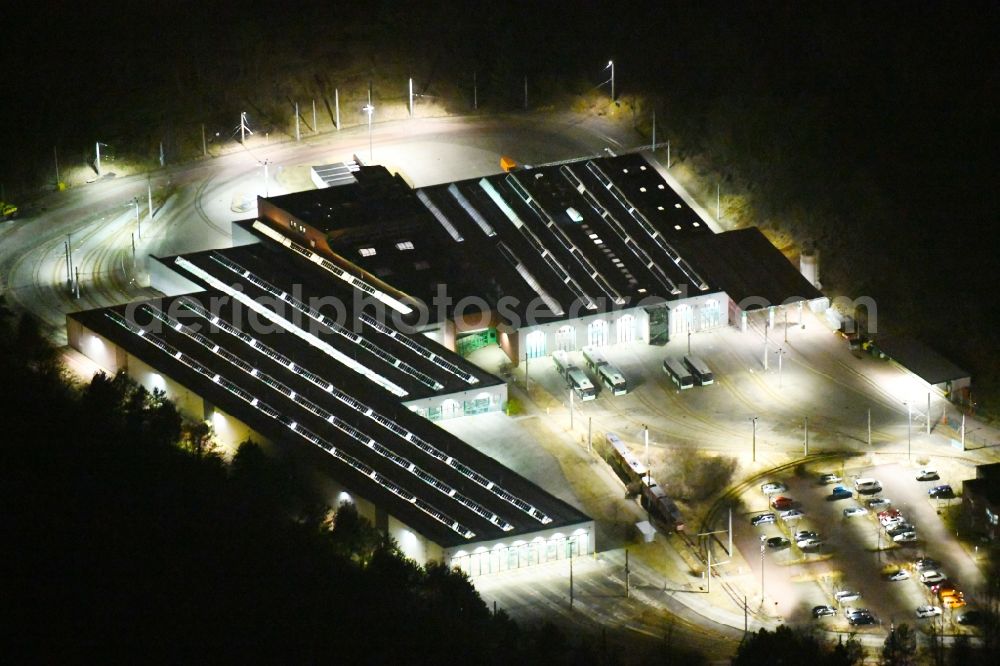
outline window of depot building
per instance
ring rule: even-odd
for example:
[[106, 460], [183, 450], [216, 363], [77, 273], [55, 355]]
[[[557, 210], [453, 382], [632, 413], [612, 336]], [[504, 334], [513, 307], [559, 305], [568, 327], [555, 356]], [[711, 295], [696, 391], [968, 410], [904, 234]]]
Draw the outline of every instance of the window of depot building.
[[405, 240], [407, 241], [401, 241], [396, 243], [396, 248], [401, 251], [413, 250], [414, 246], [411, 241]]
[[363, 247], [359, 249], [359, 254], [363, 257], [370, 257], [376, 255], [376, 249], [373, 247]]

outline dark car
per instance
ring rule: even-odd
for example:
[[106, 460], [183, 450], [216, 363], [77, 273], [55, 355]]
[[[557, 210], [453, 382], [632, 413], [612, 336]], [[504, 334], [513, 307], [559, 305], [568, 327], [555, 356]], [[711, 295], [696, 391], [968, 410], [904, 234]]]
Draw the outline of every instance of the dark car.
[[950, 498], [954, 497], [954, 493], [952, 487], [946, 484], [933, 487], [928, 492], [929, 497], [934, 498]]
[[813, 617], [818, 618], [826, 616], [832, 616], [836, 615], [837, 611], [833, 606], [825, 605], [815, 606], [812, 610]]
[[853, 492], [847, 488], [841, 485], [837, 485], [832, 490], [830, 494], [827, 498], [828, 501], [834, 501], [844, 499], [848, 499], [853, 497]]
[[767, 547], [774, 549], [780, 549], [785, 548], [790, 546], [790, 541], [786, 538], [779, 536], [775, 537], [767, 538], [766, 543]]
[[886, 528], [886, 533], [890, 536], [894, 537], [906, 532], [911, 532], [916, 530], [915, 526], [904, 522]]
[[866, 625], [872, 625], [876, 623], [875, 618], [870, 614], [858, 614], [848, 618], [848, 622], [853, 626]]
[[983, 612], [975, 610], [970, 610], [957, 616], [956, 623], [963, 625], [978, 625], [982, 623], [984, 619]]
[[764, 524], [773, 524], [775, 521], [775, 513], [766, 513], [764, 514], [758, 515], [751, 518], [751, 524], [755, 527]]

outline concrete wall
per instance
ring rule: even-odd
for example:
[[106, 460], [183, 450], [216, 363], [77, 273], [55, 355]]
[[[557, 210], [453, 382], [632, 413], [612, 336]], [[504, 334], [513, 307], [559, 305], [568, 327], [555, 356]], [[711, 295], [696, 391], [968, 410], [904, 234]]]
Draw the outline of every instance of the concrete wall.
[[478, 576], [556, 561], [568, 559], [572, 548], [572, 557], [593, 555], [596, 546], [594, 521], [589, 521], [560, 528], [547, 529], [503, 539], [476, 542], [444, 550], [445, 561], [472, 576]]
[[427, 418], [431, 409], [441, 409], [440, 418], [445, 419], [466, 415], [462, 410], [464, 402], [488, 398], [490, 402], [490, 411], [498, 411], [502, 409], [508, 398], [507, 385], [503, 383], [498, 385], [475, 388], [464, 391], [404, 402], [403, 405]]

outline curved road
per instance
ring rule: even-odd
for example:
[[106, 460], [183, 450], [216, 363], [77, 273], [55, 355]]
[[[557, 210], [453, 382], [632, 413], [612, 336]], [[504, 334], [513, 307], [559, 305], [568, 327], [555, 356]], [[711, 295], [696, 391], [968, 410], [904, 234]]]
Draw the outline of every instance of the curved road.
[[[366, 126], [308, 137], [301, 142], [268, 142], [254, 138], [244, 147], [236, 145], [221, 156], [140, 175], [119, 178], [109, 177], [60, 193], [49, 194], [37, 204], [38, 213], [26, 219], [0, 224], [0, 289], [12, 303], [36, 315], [45, 333], [59, 345], [65, 344], [65, 313], [111, 305], [156, 295], [146, 286], [148, 258], [228, 246], [231, 241], [230, 222], [251, 216], [256, 195], [275, 195], [306, 187], [308, 166], [352, 159], [355, 155], [368, 163], [369, 138]], [[601, 121], [567, 114], [547, 114], [534, 116], [430, 118], [375, 124], [372, 134], [373, 164], [383, 164], [417, 187], [498, 172], [501, 153], [525, 163], [544, 163], [599, 153], [607, 147], [617, 150], [624, 144], [639, 141], [629, 131]], [[72, 262], [79, 271], [80, 297], [74, 299], [69, 290], [65, 242], [72, 244]], [[147, 210], [147, 182], [153, 186], [155, 217], [151, 223]], [[267, 164], [268, 182], [264, 181], [263, 164]], [[136, 198], [141, 219], [136, 221]]]

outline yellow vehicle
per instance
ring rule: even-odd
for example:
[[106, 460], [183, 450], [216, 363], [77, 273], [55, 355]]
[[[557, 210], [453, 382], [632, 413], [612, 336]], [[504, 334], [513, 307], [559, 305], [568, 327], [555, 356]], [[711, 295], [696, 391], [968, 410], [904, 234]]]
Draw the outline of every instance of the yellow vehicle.
[[942, 603], [945, 608], [960, 608], [966, 606], [966, 602], [963, 597], [955, 595], [951, 596], [947, 596], [943, 599]]
[[18, 215], [18, 207], [12, 203], [0, 201], [0, 214], [4, 220], [12, 219]]

